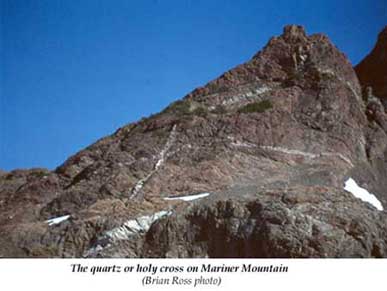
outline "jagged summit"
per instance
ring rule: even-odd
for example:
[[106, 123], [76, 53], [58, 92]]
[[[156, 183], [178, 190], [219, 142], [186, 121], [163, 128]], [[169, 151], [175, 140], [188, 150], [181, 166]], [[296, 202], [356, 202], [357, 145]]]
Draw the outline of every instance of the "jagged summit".
[[[275, 37], [249, 61], [234, 68], [153, 116], [125, 126], [71, 157], [53, 172], [37, 169], [30, 171], [14, 171], [0, 176], [0, 256], [120, 257], [387, 257], [386, 213], [381, 211], [387, 204], [387, 163], [387, 116], [364, 99], [356, 74], [346, 57], [322, 34], [307, 35], [301, 26], [286, 26], [282, 35]], [[343, 189], [347, 181], [353, 181], [355, 188], [378, 202], [378, 208]]]
[[380, 45], [386, 45], [387, 43], [387, 26], [379, 33], [378, 37], [378, 41]]
[[[188, 98], [203, 103], [210, 108], [216, 108], [220, 105], [230, 111], [237, 111], [240, 107], [255, 101], [259, 101], [268, 99], [275, 105], [278, 101], [278, 106], [272, 106], [276, 110], [283, 111], [296, 110], [288, 108], [291, 98], [286, 98], [282, 96], [298, 96], [296, 103], [299, 102], [301, 112], [309, 111], [313, 116], [312, 121], [302, 113], [294, 116], [300, 117], [308, 124], [324, 130], [328, 130], [328, 123], [332, 125], [340, 123], [336, 118], [345, 116], [345, 109], [350, 104], [357, 105], [352, 107], [353, 111], [348, 119], [354, 118], [359, 119], [352, 124], [360, 124], [365, 121], [360, 113], [363, 106], [359, 83], [350, 63], [347, 59], [330, 41], [325, 35], [319, 34], [307, 36], [303, 27], [294, 25], [284, 27], [284, 32], [281, 36], [272, 38], [264, 48], [260, 51], [249, 61], [227, 72], [204, 87], [193, 92]], [[334, 91], [333, 86], [343, 87], [351, 93], [349, 95]], [[333, 104], [337, 104], [337, 108], [341, 108], [339, 111], [325, 109], [334, 108]], [[316, 125], [317, 120], [323, 121], [324, 125]], [[309, 101], [313, 106], [307, 110]], [[321, 104], [316, 107], [313, 100]], [[326, 94], [328, 90], [333, 90], [331, 94]], [[315, 117], [325, 116], [321, 119]], [[302, 95], [308, 92], [308, 96]]]
[[289, 41], [298, 40], [305, 40], [307, 36], [305, 30], [303, 26], [295, 25], [288, 25], [284, 27], [282, 36], [285, 40]]
[[[322, 34], [315, 34], [308, 36], [302, 26], [292, 25], [284, 27], [283, 34], [277, 37], [273, 37], [263, 49], [253, 56], [251, 60], [232, 69], [218, 78], [195, 90], [185, 98], [204, 103], [209, 106], [228, 105], [235, 103], [236, 95], [250, 95], [252, 90], [258, 90], [266, 91], [275, 86], [286, 86], [297, 85], [303, 88], [307, 88], [323, 75], [333, 75], [342, 80], [348, 80], [355, 92], [359, 89], [357, 78], [348, 59], [330, 42], [329, 38]], [[362, 98], [358, 96], [358, 101]]]
[[377, 41], [374, 48], [367, 57], [358, 64], [355, 68], [357, 74], [361, 83], [364, 88], [370, 86], [372, 87], [374, 92], [377, 97], [381, 98], [386, 108], [387, 108], [387, 25], [379, 34]]

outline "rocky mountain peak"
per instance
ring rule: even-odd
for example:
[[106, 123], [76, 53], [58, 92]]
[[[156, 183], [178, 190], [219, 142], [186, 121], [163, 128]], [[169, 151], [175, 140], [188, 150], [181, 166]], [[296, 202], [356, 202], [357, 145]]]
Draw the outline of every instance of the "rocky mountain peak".
[[[322, 34], [307, 35], [301, 26], [292, 25], [284, 28], [283, 34], [272, 38], [265, 47], [248, 61], [230, 70], [154, 115], [123, 127], [71, 157], [53, 172], [41, 169], [8, 172], [0, 176], [0, 256], [123, 257], [387, 257], [386, 214], [383, 210], [387, 205], [387, 117], [368, 89], [369, 100], [363, 100], [358, 79], [348, 59]], [[378, 52], [366, 66], [375, 65], [373, 58], [381, 58]], [[379, 66], [379, 73], [386, 69]]]
[[237, 98], [236, 95], [250, 95], [252, 90], [264, 91], [280, 85], [289, 87], [296, 86], [304, 89], [316, 86], [325, 79], [334, 78], [347, 81], [357, 96], [357, 100], [361, 103], [360, 90], [357, 78], [350, 63], [344, 54], [339, 51], [331, 42], [328, 37], [322, 34], [307, 35], [303, 26], [289, 25], [283, 28], [283, 34], [272, 38], [265, 47], [253, 56], [251, 60], [232, 69], [202, 87], [196, 89], [186, 97], [212, 107], [213, 106], [239, 104], [245, 98]]
[[288, 41], [301, 40], [305, 40], [307, 36], [305, 30], [303, 26], [295, 25], [288, 25], [284, 27], [282, 37]]
[[387, 45], [387, 26], [379, 33], [378, 37], [378, 41], [379, 45]]
[[359, 63], [355, 68], [358, 77], [363, 88], [372, 87], [375, 95], [382, 100], [385, 108], [387, 108], [387, 25], [379, 34], [377, 41], [374, 47], [368, 56]]

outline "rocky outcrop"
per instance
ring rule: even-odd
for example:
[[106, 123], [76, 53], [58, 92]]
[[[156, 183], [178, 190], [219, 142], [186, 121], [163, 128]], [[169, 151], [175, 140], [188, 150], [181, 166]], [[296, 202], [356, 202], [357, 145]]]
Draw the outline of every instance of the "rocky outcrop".
[[366, 105], [366, 114], [370, 124], [366, 130], [367, 148], [367, 155], [369, 160], [369, 164], [374, 168], [373, 173], [375, 182], [373, 183], [375, 188], [374, 191], [379, 192], [385, 191], [387, 184], [385, 177], [387, 177], [387, 157], [385, 136], [387, 133], [387, 117], [386, 113], [387, 103], [387, 26], [379, 34], [376, 45], [370, 53], [355, 68], [357, 75], [362, 86], [363, 95]]
[[274, 257], [290, 258], [297, 257], [383, 257], [387, 256], [387, 228], [384, 219], [385, 215], [375, 211], [371, 208], [365, 209], [362, 203], [351, 198], [350, 194], [325, 187], [299, 187], [285, 191], [249, 193], [254, 199], [243, 199], [240, 194], [243, 189], [238, 189], [235, 193], [229, 192], [229, 198], [190, 206], [185, 211], [161, 220], [153, 225], [145, 238], [143, 256], [156, 257], [263, 257], [267, 258]]
[[369, 86], [373, 88], [375, 95], [382, 99], [383, 103], [387, 108], [387, 41], [387, 26], [381, 31], [378, 37], [377, 42], [370, 54], [355, 67], [356, 72], [363, 87], [365, 88]]
[[[383, 111], [364, 100], [356, 73], [344, 55], [323, 34], [307, 35], [301, 26], [286, 26], [281, 36], [275, 37], [249, 61], [233, 69], [174, 103], [158, 114], [123, 127], [73, 156], [52, 172], [42, 169], [12, 171], [0, 177], [0, 256], [116, 257], [386, 257], [386, 213], [344, 191], [344, 183], [350, 176], [362, 187], [373, 193], [382, 205], [387, 206], [386, 126], [387, 118]], [[59, 217], [67, 217], [62, 221], [51, 225], [47, 222]], [[204, 194], [185, 199], [170, 199], [199, 193]]]

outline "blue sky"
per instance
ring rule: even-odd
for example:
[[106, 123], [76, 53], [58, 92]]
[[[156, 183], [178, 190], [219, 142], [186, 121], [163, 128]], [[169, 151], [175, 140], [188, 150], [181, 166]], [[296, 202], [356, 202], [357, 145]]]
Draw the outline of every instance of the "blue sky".
[[53, 169], [71, 155], [100, 138], [115, 131], [118, 127], [160, 110], [173, 101], [182, 97], [196, 87], [202, 85], [231, 68], [246, 61], [266, 44], [270, 37], [281, 34], [283, 26], [291, 23], [304, 25], [308, 33], [325, 32], [355, 65], [372, 49], [378, 32], [387, 24], [387, 5], [385, 0], [351, 1], [270, 1], [152, 0], [89, 0], [69, 1], [47, 0], [0, 0], [1, 33], [0, 44], [0, 168], [7, 170], [18, 168], [43, 167]]

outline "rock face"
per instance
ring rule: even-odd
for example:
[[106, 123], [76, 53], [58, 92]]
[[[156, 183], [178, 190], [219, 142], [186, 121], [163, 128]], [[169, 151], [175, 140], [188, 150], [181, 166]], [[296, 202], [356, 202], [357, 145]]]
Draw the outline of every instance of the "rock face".
[[374, 191], [381, 192], [387, 190], [387, 182], [383, 182], [387, 176], [387, 154], [385, 145], [385, 134], [387, 131], [386, 114], [387, 104], [387, 26], [379, 33], [376, 45], [369, 55], [355, 67], [355, 69], [361, 85], [366, 104], [366, 114], [370, 124], [367, 129], [366, 133], [367, 143], [367, 154], [369, 163], [373, 168], [374, 178], [377, 182]]
[[356, 72], [363, 87], [372, 86], [375, 95], [382, 99], [384, 104], [387, 105], [387, 25], [383, 31], [379, 34], [377, 42], [374, 48], [370, 54], [355, 67]]
[[[386, 233], [382, 214], [369, 209], [365, 211], [361, 202], [354, 201], [350, 195], [328, 188], [307, 187], [291, 189], [285, 192], [260, 192], [255, 199], [248, 200], [231, 198], [227, 200], [219, 200], [201, 205], [196, 204], [189, 207], [185, 211], [161, 220], [153, 226], [146, 236], [142, 255], [146, 257], [201, 257], [205, 255], [211, 257], [352, 257], [383, 257], [387, 256], [385, 239]], [[239, 196], [240, 192], [234, 192], [235, 196]]]
[[[71, 157], [53, 172], [42, 169], [16, 170], [0, 176], [0, 255], [7, 257], [235, 257], [387, 257], [387, 214], [344, 190], [344, 183], [350, 176], [362, 187], [373, 193], [383, 206], [387, 206], [387, 116], [371, 95], [365, 102], [356, 73], [347, 59], [323, 34], [308, 35], [301, 26], [286, 26], [281, 36], [272, 38], [266, 46], [249, 61], [231, 70], [169, 106], [164, 111], [135, 123], [127, 125]], [[49, 225], [46, 221], [56, 217], [62, 222]]]

